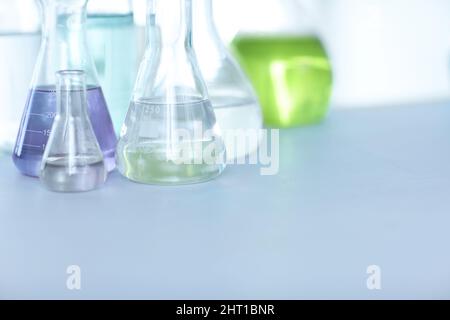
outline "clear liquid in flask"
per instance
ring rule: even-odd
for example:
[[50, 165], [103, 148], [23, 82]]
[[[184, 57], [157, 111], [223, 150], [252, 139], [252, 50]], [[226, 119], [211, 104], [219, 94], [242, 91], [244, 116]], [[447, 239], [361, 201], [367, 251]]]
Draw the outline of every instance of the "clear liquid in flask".
[[152, 184], [186, 184], [207, 181], [220, 175], [225, 168], [225, 147], [222, 140], [217, 134], [217, 128], [215, 118], [210, 100], [194, 101], [188, 101], [179, 103], [169, 104], [156, 103], [151, 101], [144, 101], [132, 102], [122, 132], [122, 136], [119, 142], [117, 155], [119, 164], [118, 169], [126, 177], [133, 181]]
[[[45, 169], [40, 178], [43, 183], [50, 189], [53, 191], [62, 192], [69, 192], [91, 190], [95, 189], [105, 182], [107, 175], [104, 164], [103, 159], [94, 157], [88, 155], [77, 156], [75, 165], [70, 165], [68, 158], [54, 156], [46, 159]], [[70, 174], [67, 173], [69, 169]]]

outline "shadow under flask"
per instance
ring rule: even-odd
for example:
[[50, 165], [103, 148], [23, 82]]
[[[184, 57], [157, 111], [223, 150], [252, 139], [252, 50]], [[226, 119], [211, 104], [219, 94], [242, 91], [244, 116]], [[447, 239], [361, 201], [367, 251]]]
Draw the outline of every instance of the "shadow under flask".
[[148, 46], [140, 68], [134, 92], [118, 145], [116, 157], [119, 171], [130, 180], [141, 183], [171, 185], [196, 183], [210, 180], [221, 174], [226, 165], [226, 150], [216, 120], [213, 108], [209, 99], [204, 81], [200, 72], [192, 43], [192, 0], [147, 0], [147, 24]]
[[42, 158], [56, 113], [56, 101], [55, 74], [60, 70], [84, 70], [86, 77], [87, 87], [88, 112], [96, 136], [103, 153], [107, 170], [112, 171], [115, 167], [115, 149], [117, 140], [112, 122], [102, 90], [97, 79], [97, 74], [94, 63], [89, 54], [87, 43], [85, 26], [86, 18], [86, 7], [88, 0], [39, 0], [43, 19], [41, 47], [35, 67], [30, 91], [22, 118], [21, 124], [14, 149], [13, 160], [19, 171], [26, 175], [38, 177]]
[[[210, 99], [214, 109], [218, 123], [223, 133], [227, 150], [227, 155], [230, 160], [242, 158], [257, 151], [259, 143], [259, 133], [263, 126], [261, 108], [255, 92], [250, 82], [221, 39], [214, 20], [213, 0], [194, 0], [193, 15], [194, 45], [201, 71], [206, 83]], [[241, 136], [237, 136], [239, 132]]]
[[41, 167], [40, 178], [42, 182], [49, 190], [59, 192], [81, 192], [93, 190], [104, 184], [107, 177], [107, 172], [102, 153], [92, 127], [87, 110], [87, 104], [85, 78], [84, 71], [60, 71], [57, 75], [57, 110], [51, 133], [44, 153]]

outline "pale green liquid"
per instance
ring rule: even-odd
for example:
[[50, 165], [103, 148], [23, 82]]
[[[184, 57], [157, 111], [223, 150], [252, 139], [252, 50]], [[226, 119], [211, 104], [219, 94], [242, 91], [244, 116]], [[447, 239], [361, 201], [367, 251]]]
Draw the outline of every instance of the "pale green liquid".
[[[213, 135], [209, 136], [201, 134], [209, 130], [214, 130], [216, 123], [211, 104], [208, 100], [173, 104], [163, 104], [144, 101], [131, 103], [118, 145], [116, 154], [117, 166], [122, 175], [133, 181], [146, 184], [172, 185], [196, 183], [213, 179], [222, 173], [226, 165], [225, 147], [221, 138]], [[202, 124], [202, 130], [196, 135], [195, 124]], [[183, 139], [179, 139], [176, 133], [183, 131]]]
[[323, 119], [327, 113], [332, 89], [332, 71], [330, 62], [324, 48], [319, 39], [312, 37], [290, 37], [242, 36], [236, 38], [233, 45], [239, 60], [252, 82], [259, 96], [266, 125], [274, 127], [289, 127], [316, 123]]
[[159, 149], [154, 152], [150, 148], [145, 150], [128, 150], [123, 154], [126, 171], [122, 174], [132, 181], [149, 184], [160, 184], [164, 185], [181, 184], [187, 184], [200, 182], [209, 180], [219, 176], [223, 169], [218, 166], [213, 166], [205, 163], [197, 164], [179, 164], [167, 159], [164, 154], [158, 153]]

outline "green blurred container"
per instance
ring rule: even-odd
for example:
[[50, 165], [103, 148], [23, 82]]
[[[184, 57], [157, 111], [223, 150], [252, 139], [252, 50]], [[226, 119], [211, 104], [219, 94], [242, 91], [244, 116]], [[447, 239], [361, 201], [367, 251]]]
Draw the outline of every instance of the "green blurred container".
[[294, 0], [260, 0], [258, 7], [254, 12], [265, 24], [261, 23], [261, 31], [256, 28], [241, 31], [232, 43], [233, 50], [252, 82], [258, 94], [263, 111], [266, 126], [285, 128], [319, 123], [327, 114], [332, 91], [332, 67], [326, 51], [320, 39], [315, 34], [311, 19], [306, 17], [305, 9]]
[[238, 53], [238, 58], [252, 81], [261, 102], [266, 125], [273, 127], [288, 127], [313, 124], [321, 121], [327, 113], [332, 87], [332, 74], [331, 65], [324, 49], [319, 39], [312, 37], [239, 37], [234, 42], [235, 49]]

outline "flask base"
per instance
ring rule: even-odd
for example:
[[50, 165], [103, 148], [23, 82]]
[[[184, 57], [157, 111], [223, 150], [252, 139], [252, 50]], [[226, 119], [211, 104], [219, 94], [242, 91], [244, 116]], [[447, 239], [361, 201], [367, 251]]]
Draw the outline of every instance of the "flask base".
[[45, 164], [45, 169], [41, 174], [41, 181], [48, 190], [56, 192], [73, 193], [85, 192], [95, 190], [105, 183], [107, 176], [103, 161], [101, 159], [100, 161], [83, 165], [75, 165], [68, 168], [67, 164], [60, 161], [50, 161]]
[[[14, 163], [16, 167], [22, 174], [26, 176], [38, 178], [40, 174], [41, 167], [43, 154], [41, 151], [34, 153], [29, 153], [19, 156], [15, 152], [12, 157]], [[111, 172], [115, 170], [116, 166], [115, 159], [115, 150], [111, 150], [103, 152], [105, 167], [107, 172]]]
[[143, 184], [158, 185], [181, 185], [201, 183], [209, 181], [221, 175], [227, 165], [223, 164], [178, 164], [172, 161], [166, 161], [154, 156], [154, 155], [135, 152], [136, 153], [128, 152], [125, 157], [126, 166], [119, 169], [120, 173], [131, 181]]

